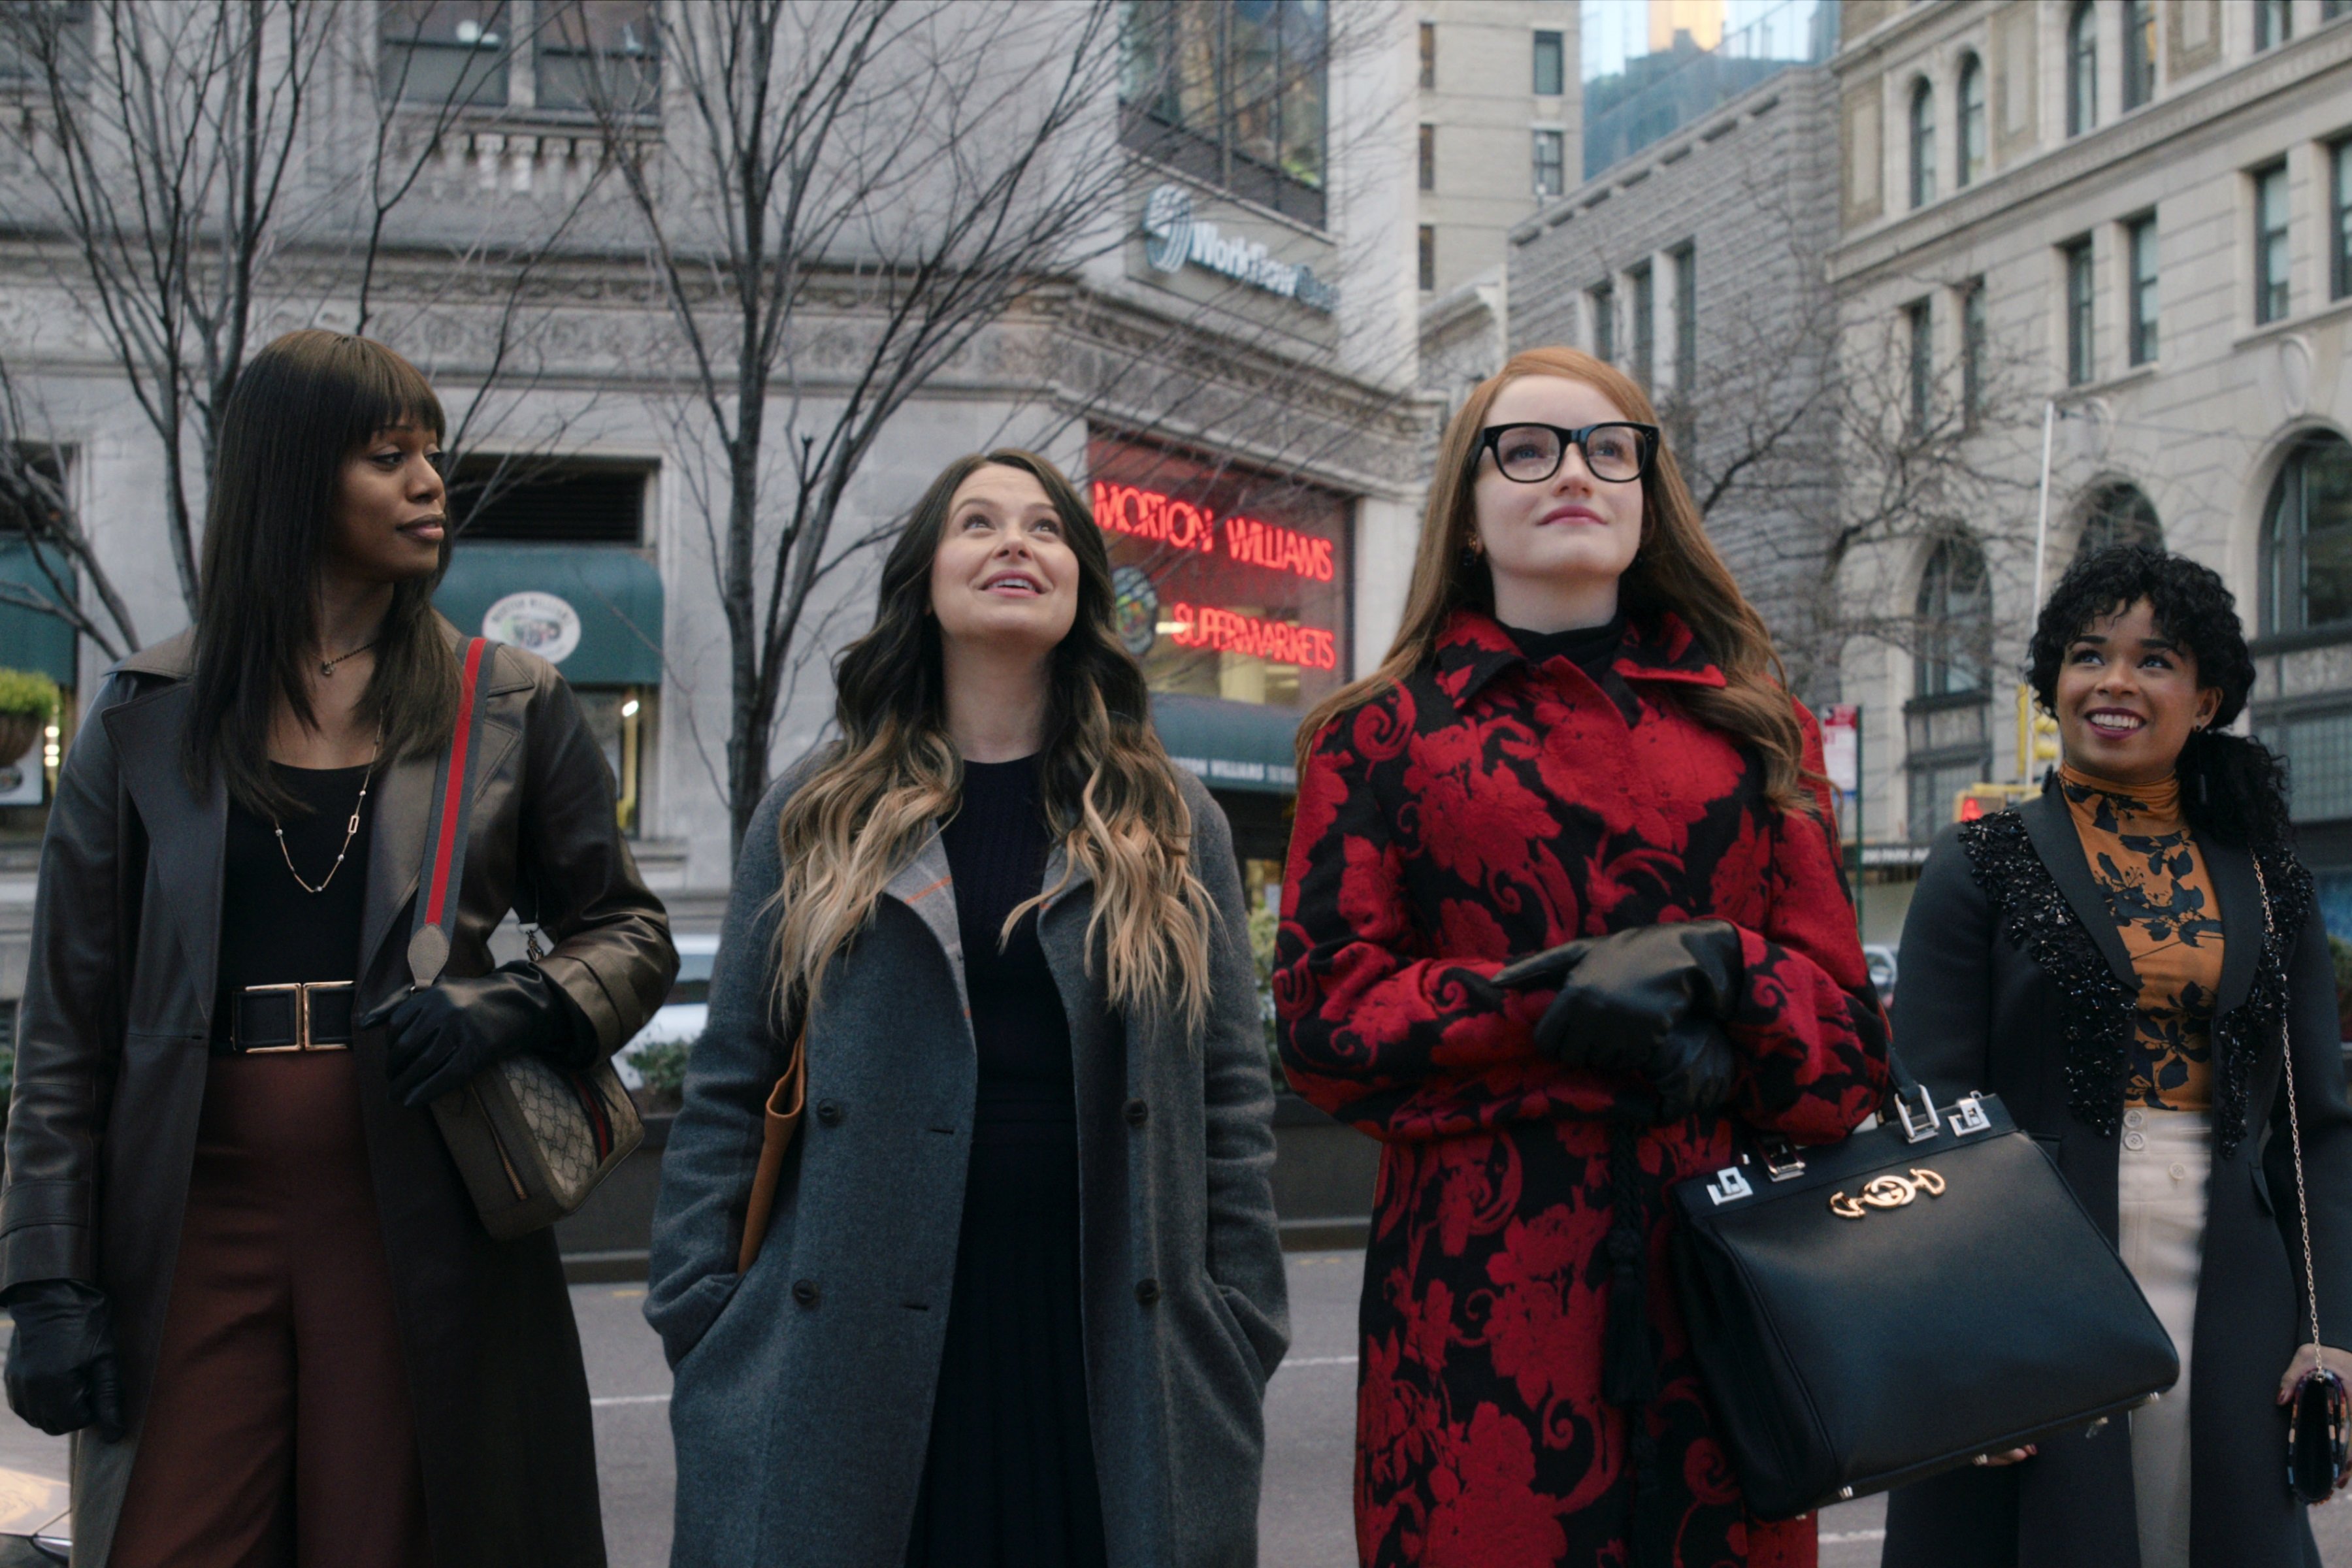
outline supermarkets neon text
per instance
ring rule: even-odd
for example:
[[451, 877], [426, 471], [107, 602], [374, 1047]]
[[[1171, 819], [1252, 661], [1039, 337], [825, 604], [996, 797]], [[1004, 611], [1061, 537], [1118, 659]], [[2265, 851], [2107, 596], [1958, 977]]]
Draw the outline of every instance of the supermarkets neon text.
[[1171, 639], [1179, 647], [1244, 654], [1273, 662], [1329, 671], [1337, 668], [1336, 638], [1330, 630], [1256, 617], [1235, 611], [1176, 603], [1169, 606], [1171, 621]]

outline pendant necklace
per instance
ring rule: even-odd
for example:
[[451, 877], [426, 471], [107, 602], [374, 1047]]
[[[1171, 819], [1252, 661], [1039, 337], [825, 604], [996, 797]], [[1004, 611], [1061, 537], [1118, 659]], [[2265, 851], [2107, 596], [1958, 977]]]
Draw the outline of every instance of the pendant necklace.
[[287, 847], [282, 826], [272, 816], [273, 831], [289, 873], [304, 891], [315, 895], [323, 893], [344, 861], [360, 825], [362, 813], [368, 795], [373, 768], [381, 754], [383, 733], [381, 727], [376, 746], [363, 776], [357, 801], [348, 822], [345, 839], [328, 872], [316, 886], [310, 885], [295, 868]]
[[321, 657], [319, 666], [319, 673], [325, 678], [331, 678], [339, 665], [375, 647], [375, 640], [370, 642], [331, 659]]

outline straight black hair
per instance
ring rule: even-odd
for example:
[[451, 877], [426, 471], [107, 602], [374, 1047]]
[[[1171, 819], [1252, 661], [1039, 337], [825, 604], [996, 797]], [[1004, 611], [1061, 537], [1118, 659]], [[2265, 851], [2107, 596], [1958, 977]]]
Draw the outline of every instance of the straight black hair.
[[[202, 791], [218, 766], [232, 795], [249, 809], [280, 816], [306, 809], [273, 780], [268, 763], [272, 710], [280, 700], [305, 727], [316, 724], [304, 674], [316, 651], [318, 593], [342, 467], [352, 455], [388, 429], [423, 427], [439, 437], [446, 427], [439, 400], [416, 367], [381, 342], [311, 328], [281, 335], [254, 356], [240, 374], [225, 409], [207, 507], [196, 629], [193, 709], [183, 759], [192, 782]], [[382, 726], [385, 759], [440, 746], [453, 722], [457, 670], [431, 598], [449, 561], [446, 537], [434, 573], [397, 584], [374, 649], [374, 667], [358, 712]]]

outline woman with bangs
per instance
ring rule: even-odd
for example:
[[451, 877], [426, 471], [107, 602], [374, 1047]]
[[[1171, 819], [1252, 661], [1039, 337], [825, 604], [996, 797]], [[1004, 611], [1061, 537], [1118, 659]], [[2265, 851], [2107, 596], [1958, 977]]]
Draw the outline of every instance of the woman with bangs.
[[[458, 707], [458, 635], [431, 604], [448, 556], [440, 404], [417, 369], [380, 343], [328, 331], [281, 336], [248, 362], [227, 401], [209, 500], [196, 626], [117, 665], [80, 718], [44, 842], [0, 1200], [0, 1284], [16, 1322], [5, 1377], [10, 1406], [44, 1432], [71, 1432], [74, 1560], [121, 1568], [597, 1568], [604, 1562], [590, 1406], [580, 1346], [552, 1231], [494, 1241], [478, 1220], [430, 1108], [499, 1060], [530, 1051], [573, 1068], [615, 1050], [652, 1016], [677, 968], [662, 906], [636, 878], [600, 748], [554, 668], [520, 648], [492, 649], [478, 682], [483, 738], [454, 944], [438, 984], [413, 991], [406, 953], [435, 782]], [[553, 945], [541, 959], [493, 967], [488, 937], [520, 900]]]
[[[1118, 640], [1108, 548], [1083, 500], [1058, 470], [1034, 454], [1007, 450], [958, 459], [931, 483], [883, 567], [875, 625], [837, 662], [836, 739], [772, 788], [747, 830], [701, 1037], [667, 1152], [646, 1310], [673, 1364], [677, 1482], [674, 1564], [1030, 1568], [1254, 1563], [1265, 1386], [1287, 1342], [1284, 1277], [1270, 1194], [1272, 1105], [1241, 889], [1226, 820], [1201, 784], [1171, 763], [1150, 726], [1143, 674]], [[804, 1040], [806, 1116], [786, 1156], [767, 1231], [747, 1270], [738, 1268], [769, 1099], [796, 1038]]]
[[1887, 1088], [1884, 1020], [1858, 945], [1813, 720], [1783, 689], [1767, 632], [1709, 544], [1642, 389], [1616, 369], [1571, 349], [1523, 352], [1473, 393], [1443, 437], [1400, 634], [1379, 670], [1320, 704], [1301, 729], [1300, 788], [1276, 963], [1285, 1067], [1302, 1095], [1384, 1143], [1363, 1291], [1356, 1495], [1359, 1551], [1366, 1565], [1448, 1568], [1688, 1568], [1813, 1563], [1813, 1521], [1760, 1521], [1743, 1507], [1667, 1280], [1668, 1187], [1733, 1163], [1738, 1127], [1807, 1143], [1839, 1139], [1875, 1109]]

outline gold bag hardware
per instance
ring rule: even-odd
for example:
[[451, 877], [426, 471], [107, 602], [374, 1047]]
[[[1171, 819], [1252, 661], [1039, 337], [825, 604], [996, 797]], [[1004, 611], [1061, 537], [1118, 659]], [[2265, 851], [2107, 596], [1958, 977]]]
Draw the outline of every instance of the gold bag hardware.
[[1922, 1191], [1933, 1197], [1941, 1195], [1948, 1188], [1944, 1178], [1931, 1169], [1913, 1168], [1907, 1177], [1889, 1174], [1874, 1177], [1862, 1188], [1858, 1197], [1850, 1197], [1843, 1191], [1833, 1194], [1828, 1204], [1832, 1212], [1844, 1218], [1862, 1219], [1869, 1208], [1890, 1209], [1909, 1205]]

